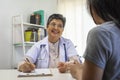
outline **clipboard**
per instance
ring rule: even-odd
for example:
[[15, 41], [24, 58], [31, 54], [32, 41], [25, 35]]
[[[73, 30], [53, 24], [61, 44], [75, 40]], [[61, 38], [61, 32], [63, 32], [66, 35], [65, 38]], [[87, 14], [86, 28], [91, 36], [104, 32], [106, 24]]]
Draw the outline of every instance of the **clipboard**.
[[36, 70], [30, 73], [19, 72], [18, 75], [18, 77], [31, 77], [44, 76], [52, 76], [52, 73], [50, 69], [34, 69]]

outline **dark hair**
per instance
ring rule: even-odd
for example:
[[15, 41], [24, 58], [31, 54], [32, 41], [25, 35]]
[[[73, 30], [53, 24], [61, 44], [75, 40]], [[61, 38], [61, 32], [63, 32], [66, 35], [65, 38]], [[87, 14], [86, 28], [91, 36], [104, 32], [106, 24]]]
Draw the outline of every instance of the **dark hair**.
[[93, 9], [99, 17], [100, 17], [105, 21], [113, 21], [118, 25], [119, 25], [120, 28], [120, 0], [87, 0], [87, 6], [91, 14], [91, 16], [93, 16], [92, 11], [91, 13], [92, 9]]
[[58, 19], [62, 21], [63, 23], [63, 28], [65, 26], [66, 18], [62, 16], [64, 15], [61, 14], [54, 14], [50, 15], [47, 22], [47, 26], [48, 26], [50, 22], [54, 19]]

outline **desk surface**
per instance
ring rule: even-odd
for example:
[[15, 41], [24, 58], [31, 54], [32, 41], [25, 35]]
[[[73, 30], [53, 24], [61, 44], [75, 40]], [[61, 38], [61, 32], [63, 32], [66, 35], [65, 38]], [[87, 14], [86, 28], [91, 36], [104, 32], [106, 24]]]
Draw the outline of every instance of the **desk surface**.
[[36, 77], [17, 77], [19, 73], [17, 70], [11, 69], [7, 69], [9, 70], [0, 70], [0, 80], [76, 80], [74, 79], [73, 79], [70, 73], [59, 73], [58, 69], [51, 69], [53, 76], [46, 76], [42, 77], [44, 76], [40, 77], [42, 76]]

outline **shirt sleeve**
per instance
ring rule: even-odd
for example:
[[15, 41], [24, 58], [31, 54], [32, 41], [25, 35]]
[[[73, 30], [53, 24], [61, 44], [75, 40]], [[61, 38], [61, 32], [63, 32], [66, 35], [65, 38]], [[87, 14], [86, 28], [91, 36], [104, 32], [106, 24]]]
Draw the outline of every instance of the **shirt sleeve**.
[[25, 56], [26, 57], [28, 57], [31, 62], [34, 63], [35, 63], [38, 56], [38, 54], [40, 50], [40, 48], [38, 44], [36, 44], [32, 46], [27, 52]]
[[112, 49], [111, 42], [110, 34], [107, 30], [99, 28], [95, 28], [91, 30], [88, 35], [87, 40], [87, 44], [86, 49], [84, 54], [84, 58], [90, 61], [99, 67], [103, 69], [104, 69], [107, 61], [108, 61], [109, 57], [110, 54]]

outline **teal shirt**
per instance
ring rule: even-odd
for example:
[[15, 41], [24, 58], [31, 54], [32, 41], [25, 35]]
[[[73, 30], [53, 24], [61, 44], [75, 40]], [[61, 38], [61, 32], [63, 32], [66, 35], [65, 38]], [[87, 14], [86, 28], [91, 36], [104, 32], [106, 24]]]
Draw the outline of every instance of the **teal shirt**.
[[87, 44], [84, 56], [84, 58], [95, 64], [99, 67], [104, 70], [103, 79], [101, 80], [120, 80], [120, 29], [111, 21], [109, 22], [104, 23], [99, 26], [94, 28], [89, 32], [87, 40]]

